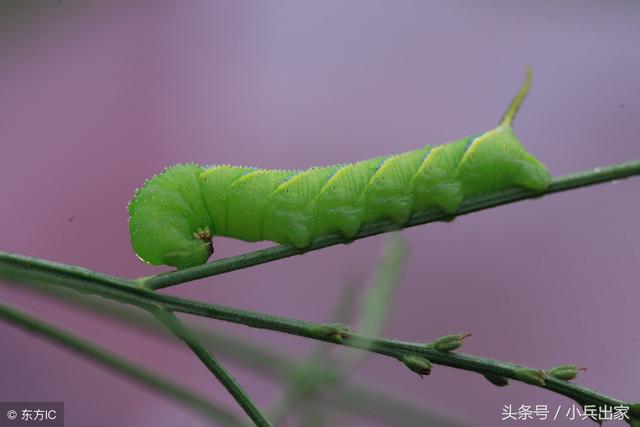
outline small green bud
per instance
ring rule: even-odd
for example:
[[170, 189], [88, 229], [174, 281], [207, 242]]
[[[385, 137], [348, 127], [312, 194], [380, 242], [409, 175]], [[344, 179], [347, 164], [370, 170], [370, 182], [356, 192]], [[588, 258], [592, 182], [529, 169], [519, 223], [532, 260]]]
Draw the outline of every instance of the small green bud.
[[525, 368], [518, 368], [514, 370], [514, 375], [517, 380], [533, 385], [544, 386], [545, 384], [544, 377], [545, 379], [545, 372], [541, 370], [537, 370]]
[[587, 368], [581, 368], [574, 365], [561, 365], [550, 369], [547, 373], [551, 376], [562, 380], [569, 381], [575, 379], [579, 371], [585, 371]]
[[320, 338], [331, 337], [337, 342], [342, 342], [343, 338], [349, 337], [351, 331], [348, 325], [340, 323], [334, 324], [328, 324], [313, 326], [311, 329], [311, 333], [319, 337]]
[[455, 350], [461, 347], [463, 340], [467, 337], [471, 336], [471, 333], [466, 333], [464, 334], [459, 334], [453, 335], [443, 336], [435, 340], [432, 344], [435, 349], [439, 351], [447, 352]]
[[482, 375], [490, 382], [495, 385], [499, 387], [503, 387], [509, 385], [508, 378], [493, 374], [487, 373]]
[[418, 374], [422, 377], [424, 375], [428, 375], [431, 373], [432, 365], [430, 361], [425, 358], [419, 356], [411, 355], [404, 355], [401, 360], [409, 369]]

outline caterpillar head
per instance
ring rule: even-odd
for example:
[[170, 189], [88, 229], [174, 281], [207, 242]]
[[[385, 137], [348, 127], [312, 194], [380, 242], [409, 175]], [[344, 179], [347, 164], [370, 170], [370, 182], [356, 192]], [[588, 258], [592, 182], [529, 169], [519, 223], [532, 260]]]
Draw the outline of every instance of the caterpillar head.
[[171, 265], [180, 269], [204, 264], [213, 253], [211, 222], [208, 212], [202, 201], [197, 177], [201, 170], [198, 165], [176, 165], [147, 181], [143, 187], [137, 191], [128, 208], [130, 216], [129, 225], [132, 246], [139, 258], [148, 263], [156, 265]]

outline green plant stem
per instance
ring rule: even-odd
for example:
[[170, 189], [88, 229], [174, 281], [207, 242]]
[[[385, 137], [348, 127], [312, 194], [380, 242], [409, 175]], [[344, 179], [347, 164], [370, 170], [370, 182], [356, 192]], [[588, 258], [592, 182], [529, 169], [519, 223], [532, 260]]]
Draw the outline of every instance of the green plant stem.
[[246, 393], [224, 369], [196, 339], [192, 337], [173, 314], [161, 303], [155, 303], [144, 296], [160, 295], [141, 288], [131, 281], [98, 273], [82, 268], [53, 262], [45, 260], [0, 252], [0, 278], [3, 274], [10, 279], [17, 280], [27, 279], [43, 283], [48, 281], [84, 293], [94, 294], [124, 303], [132, 304], [152, 313], [175, 333], [181, 332], [187, 335], [180, 337], [192, 350], [232, 395], [258, 427], [271, 426], [266, 418], [262, 415]]
[[[399, 359], [408, 354], [425, 357], [433, 363], [483, 374], [491, 374], [517, 380], [516, 371], [525, 367], [505, 362], [459, 353], [442, 352], [422, 344], [363, 336], [352, 331], [340, 338], [331, 333], [333, 326], [297, 320], [195, 301], [157, 293], [135, 286], [130, 283], [116, 283], [106, 284], [101, 281], [90, 280], [84, 276], [75, 279], [74, 268], [68, 268], [67, 280], [57, 284], [85, 293], [91, 293], [142, 307], [147, 310], [151, 307], [163, 307], [164, 309], [246, 325], [252, 327], [276, 331], [360, 349]], [[46, 275], [46, 271], [51, 268], [55, 271], [64, 270], [64, 264], [55, 264], [34, 258], [0, 252], [0, 276], [4, 274], [12, 278], [19, 278], [23, 280], [30, 277], [41, 282]], [[574, 399], [581, 404], [611, 405], [623, 403], [621, 401], [575, 384], [549, 377], [542, 387]]]
[[236, 416], [217, 406], [203, 398], [196, 393], [123, 358], [54, 326], [7, 306], [0, 304], [0, 318], [26, 331], [37, 335], [95, 362], [148, 388], [173, 399], [185, 406], [194, 410], [203, 415], [212, 421], [228, 427], [238, 426], [240, 421]]
[[235, 379], [211, 354], [191, 333], [177, 317], [171, 312], [163, 308], [150, 309], [151, 313], [177, 337], [185, 343], [234, 398], [245, 412], [258, 427], [273, 427], [268, 419], [264, 416], [250, 397]]
[[[149, 289], [156, 290], [199, 279], [253, 266], [289, 257], [343, 243], [349, 243], [340, 235], [330, 235], [316, 239], [308, 249], [300, 250], [288, 245], [279, 245], [237, 256], [222, 259], [199, 266], [137, 279], [138, 283]], [[466, 214], [528, 199], [544, 196], [555, 193], [625, 178], [640, 174], [640, 159], [627, 162], [580, 172], [560, 177], [554, 178], [549, 188], [542, 193], [519, 189], [501, 191], [477, 197], [464, 201], [455, 216], [461, 216]], [[438, 209], [431, 209], [413, 215], [407, 224], [401, 228], [406, 228], [433, 222], [452, 219], [452, 216]], [[352, 240], [356, 240], [398, 229], [398, 227], [388, 222], [379, 222], [364, 226], [362, 231]]]
[[[468, 423], [458, 422], [423, 409], [420, 405], [394, 396], [370, 385], [365, 386], [343, 381], [342, 373], [323, 366], [314, 366], [320, 380], [318, 394], [324, 399], [335, 405], [352, 413], [384, 421], [391, 425], [400, 425], [408, 427], [442, 426], [453, 427], [469, 427]], [[193, 334], [205, 345], [210, 348], [216, 348], [219, 354], [260, 374], [277, 381], [290, 380], [302, 369], [306, 369], [305, 363], [290, 358], [284, 353], [230, 336], [217, 333], [210, 328], [206, 328], [196, 325], [188, 325]], [[166, 340], [172, 337], [166, 333], [166, 328], [141, 312], [91, 295], [82, 295], [69, 289], [48, 286], [44, 284], [33, 284], [30, 289], [55, 299], [65, 305], [81, 309], [91, 314], [98, 315], [112, 322], [116, 322], [129, 329], [135, 329], [142, 333]], [[341, 307], [336, 309], [339, 323], [345, 321], [346, 307], [352, 307], [356, 285], [349, 285], [339, 301], [339, 305], [346, 305], [345, 310]], [[328, 348], [321, 343], [324, 350]], [[334, 387], [338, 382], [340, 387]]]

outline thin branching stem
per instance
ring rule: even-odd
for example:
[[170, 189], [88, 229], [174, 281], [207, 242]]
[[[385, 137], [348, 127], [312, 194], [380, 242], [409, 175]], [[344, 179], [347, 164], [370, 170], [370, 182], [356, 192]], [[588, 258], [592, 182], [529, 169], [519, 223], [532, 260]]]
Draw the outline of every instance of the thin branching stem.
[[[84, 275], [75, 279], [73, 268], [69, 268], [67, 280], [57, 284], [85, 293], [90, 293], [141, 307], [148, 311], [150, 307], [161, 307], [170, 311], [191, 314], [304, 337], [372, 352], [398, 359], [409, 354], [424, 357], [433, 363], [479, 373], [499, 376], [519, 381], [517, 370], [530, 368], [510, 363], [461, 353], [441, 352], [427, 344], [423, 344], [364, 336], [355, 332], [347, 331], [335, 326], [304, 321], [206, 303], [158, 293], [133, 285], [133, 282], [108, 284], [89, 279]], [[57, 272], [64, 269], [64, 264], [55, 264], [34, 258], [0, 252], [0, 277], [3, 273], [15, 280], [25, 280], [31, 277], [41, 282], [44, 278], [44, 271], [51, 268]], [[593, 404], [601, 406], [609, 406], [622, 405], [622, 401], [572, 383], [548, 377], [542, 387], [573, 399], [582, 404]]]
[[[323, 365], [310, 366], [308, 362], [295, 360], [283, 352], [233, 336], [220, 334], [209, 328], [186, 323], [190, 330], [206, 347], [216, 349], [216, 353], [265, 377], [279, 382], [291, 380], [302, 370], [313, 368], [317, 372], [319, 395], [328, 402], [352, 413], [384, 421], [390, 424], [411, 427], [430, 425], [469, 427], [469, 423], [457, 422], [426, 410], [414, 401], [399, 398], [370, 384], [360, 385], [345, 380], [342, 371]], [[173, 336], [166, 333], [166, 328], [141, 311], [129, 308], [117, 303], [109, 304], [103, 299], [99, 299], [91, 295], [85, 295], [60, 287], [54, 287], [43, 284], [34, 284], [29, 289], [51, 298], [69, 307], [80, 309], [87, 313], [100, 316], [108, 321], [117, 323], [127, 328], [165, 340], [173, 339]], [[348, 285], [338, 300], [340, 307], [336, 308], [335, 320], [341, 322], [348, 321], [342, 316], [348, 307], [350, 311], [355, 303], [356, 285]], [[330, 350], [322, 343], [318, 343], [324, 350]], [[272, 424], [276, 424], [271, 415]]]
[[161, 394], [171, 398], [203, 415], [212, 421], [228, 427], [237, 427], [241, 421], [233, 414], [203, 398], [197, 393], [175, 383], [139, 365], [129, 361], [104, 349], [48, 323], [42, 321], [13, 308], [0, 304], [0, 318], [17, 327], [46, 339], [132, 380]]
[[226, 389], [242, 408], [255, 424], [258, 427], [272, 427], [272, 423], [265, 417], [251, 398], [237, 381], [213, 356], [193, 335], [175, 315], [170, 311], [163, 308], [150, 309], [151, 313], [177, 337], [187, 345], [198, 358]]
[[[195, 267], [138, 279], [138, 283], [149, 289], [156, 290], [203, 278], [253, 266], [289, 257], [343, 243], [349, 243], [340, 235], [329, 235], [316, 239], [309, 248], [303, 251], [288, 245], [280, 245], [228, 258], [222, 259]], [[640, 159], [627, 162], [593, 169], [555, 178], [548, 189], [542, 193], [519, 189], [501, 191], [469, 199], [462, 203], [459, 210], [455, 215], [460, 216], [502, 205], [605, 182], [621, 179], [640, 174]], [[449, 220], [453, 217], [438, 209], [429, 209], [414, 215], [403, 228], [444, 220]], [[378, 222], [364, 226], [361, 232], [352, 240], [356, 240], [398, 229], [398, 227], [388, 222]]]

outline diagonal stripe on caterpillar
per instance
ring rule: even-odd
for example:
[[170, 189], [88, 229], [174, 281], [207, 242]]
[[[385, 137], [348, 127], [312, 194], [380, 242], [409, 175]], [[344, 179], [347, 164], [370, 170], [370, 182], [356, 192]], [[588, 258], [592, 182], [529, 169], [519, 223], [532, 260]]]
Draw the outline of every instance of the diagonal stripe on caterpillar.
[[348, 239], [355, 237], [363, 224], [387, 219], [401, 227], [414, 213], [434, 206], [454, 215], [463, 200], [471, 196], [509, 188], [524, 188], [541, 191], [549, 186], [550, 176], [545, 166], [525, 150], [512, 131], [512, 122], [529, 89], [532, 75], [528, 69], [527, 78], [496, 128], [476, 136], [465, 138], [439, 146], [427, 146], [397, 155], [379, 157], [355, 163], [313, 168], [306, 170], [271, 170], [227, 165], [204, 167], [194, 164], [179, 164], [148, 180], [129, 204], [129, 225], [133, 249], [143, 261], [158, 265], [163, 264], [184, 268], [205, 263], [213, 251], [211, 238], [217, 235], [252, 241], [268, 240], [304, 248], [309, 246], [315, 237], [340, 232]]

